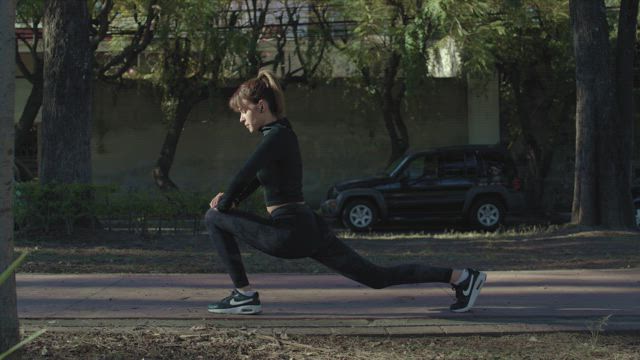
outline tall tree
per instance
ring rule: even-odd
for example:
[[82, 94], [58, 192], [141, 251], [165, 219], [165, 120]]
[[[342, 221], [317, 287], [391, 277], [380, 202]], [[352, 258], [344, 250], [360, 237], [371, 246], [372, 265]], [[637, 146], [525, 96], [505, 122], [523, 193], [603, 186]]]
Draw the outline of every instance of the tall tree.
[[506, 126], [509, 145], [516, 157], [526, 159], [525, 186], [530, 207], [541, 212], [547, 211], [556, 204], [548, 201], [553, 196], [546, 196], [548, 192], [553, 193], [560, 184], [554, 184], [548, 190], [546, 180], [551, 170], [551, 166], [559, 144], [573, 144], [575, 93], [575, 71], [570, 28], [568, 0], [528, 0], [516, 1], [490, 0], [491, 11], [477, 18], [477, 22], [472, 31], [459, 39], [462, 51], [464, 71], [474, 78], [490, 75], [492, 79], [497, 69], [500, 75], [500, 119]]
[[92, 178], [91, 159], [91, 107], [92, 55], [89, 37], [89, 11], [85, 0], [68, 1], [60, 0], [46, 0], [44, 15], [44, 77], [42, 119], [42, 154], [40, 168], [40, 178], [42, 183], [90, 183]]
[[[301, 39], [303, 31], [299, 26], [301, 19], [301, 9], [311, 5], [299, 0], [289, 0], [275, 8], [269, 8], [270, 0], [263, 3], [253, 0], [242, 3], [226, 0], [191, 0], [163, 8], [164, 15], [159, 27], [157, 45], [162, 55], [152, 74], [162, 91], [161, 105], [167, 132], [152, 174], [156, 186], [162, 190], [174, 190], [179, 188], [169, 176], [182, 132], [189, 114], [194, 107], [225, 87], [227, 83], [235, 84], [237, 80], [255, 76], [262, 67], [270, 67], [280, 75], [284, 87], [291, 82], [307, 84], [320, 72], [325, 53], [322, 41]], [[314, 14], [326, 11], [326, 4], [315, 4], [311, 7]], [[289, 51], [286, 47], [289, 35], [295, 38], [293, 50]]]
[[[405, 153], [410, 145], [409, 133], [402, 116], [402, 106], [406, 91], [406, 85], [402, 71], [402, 63], [406, 41], [405, 31], [413, 20], [421, 18], [424, 2], [420, 1], [411, 6], [409, 1], [387, 1], [371, 2], [362, 0], [343, 4], [345, 13], [357, 23], [353, 32], [354, 36], [341, 45], [340, 49], [346, 52], [357, 68], [364, 86], [372, 96], [372, 100], [378, 105], [390, 140], [390, 154], [387, 162], [391, 163]], [[427, 38], [433, 35], [434, 27], [425, 25], [421, 30], [428, 32]]]
[[570, 11], [574, 40], [574, 49], [576, 61], [576, 89], [577, 95], [576, 118], [576, 157], [572, 222], [583, 225], [600, 225], [611, 228], [630, 228], [634, 227], [633, 208], [630, 191], [631, 181], [631, 160], [633, 145], [633, 108], [632, 95], [633, 61], [637, 23], [638, 0], [622, 0], [620, 4], [616, 49], [612, 52], [610, 48], [606, 8], [603, 0], [570, 0]]
[[[43, 2], [40, 0], [18, 0], [16, 6], [17, 20], [30, 31], [29, 36], [21, 32], [16, 32], [16, 62], [23, 76], [32, 86], [31, 90], [21, 114], [18, 122], [15, 127], [15, 145], [16, 153], [20, 153], [21, 149], [27, 144], [30, 134], [33, 130], [34, 122], [40, 110], [42, 104], [43, 88], [43, 66], [42, 55], [39, 48], [42, 35], [40, 25], [41, 27], [43, 12]], [[31, 66], [27, 66], [18, 50], [21, 43], [29, 50], [29, 55]], [[36, 175], [29, 173], [28, 169], [16, 160], [20, 173], [20, 179], [31, 178]]]
[[[103, 1], [93, 1], [93, 5], [89, 10], [91, 18], [89, 25], [89, 38], [94, 64], [95, 76], [100, 80], [110, 82], [119, 80], [135, 63], [136, 58], [149, 44], [153, 37], [153, 27], [159, 12], [158, 0], [107, 0]], [[26, 56], [29, 60], [27, 64], [21, 55], [16, 51], [16, 62], [24, 77], [31, 83], [32, 87], [16, 127], [16, 153], [27, 144], [30, 132], [34, 130], [34, 122], [41, 107], [43, 99], [43, 60], [40, 46], [42, 34], [41, 27], [44, 10], [44, 0], [17, 0], [17, 18], [19, 23], [29, 33], [17, 32], [16, 47], [22, 43], [30, 52]], [[125, 38], [126, 45], [121, 49], [112, 49], [107, 53], [97, 57], [97, 49], [107, 36], [121, 40]], [[131, 33], [114, 35], [110, 30], [112, 23], [120, 21], [124, 18], [135, 21], [136, 26], [128, 29]], [[16, 163], [21, 171], [20, 179], [25, 180], [34, 176], [16, 159]]]
[[467, 20], [487, 8], [483, 1], [421, 0], [393, 0], [377, 1], [357, 0], [346, 2], [342, 0], [332, 2], [347, 18], [355, 23], [350, 35], [333, 42], [335, 46], [346, 54], [357, 69], [362, 84], [379, 108], [389, 137], [391, 149], [388, 162], [392, 162], [404, 154], [410, 148], [410, 135], [402, 115], [402, 110], [407, 95], [414, 95], [427, 78], [431, 76], [428, 65], [431, 51], [443, 38], [466, 33]]
[[[13, 230], [14, 226], [12, 208], [13, 198], [14, 128], [15, 67], [14, 61], [1, 61], [0, 66], [0, 272], [8, 268], [13, 259]], [[15, 276], [11, 275], [7, 281], [0, 285], [0, 353], [4, 352], [19, 341], [19, 325], [17, 316]], [[5, 59], [13, 59], [15, 48], [14, 31], [15, 23], [15, 0], [0, 1], [0, 55]]]
[[231, 2], [227, 0], [216, 1], [202, 0], [193, 0], [164, 6], [162, 19], [159, 25], [158, 46], [161, 51], [161, 56], [153, 71], [157, 77], [155, 80], [162, 91], [161, 106], [167, 130], [156, 164], [152, 171], [152, 176], [157, 187], [163, 191], [179, 189], [177, 185], [172, 181], [169, 175], [177, 149], [178, 143], [190, 112], [197, 104], [207, 99], [219, 86], [222, 68], [233, 39], [229, 34], [231, 29], [235, 28], [239, 13], [231, 8]]

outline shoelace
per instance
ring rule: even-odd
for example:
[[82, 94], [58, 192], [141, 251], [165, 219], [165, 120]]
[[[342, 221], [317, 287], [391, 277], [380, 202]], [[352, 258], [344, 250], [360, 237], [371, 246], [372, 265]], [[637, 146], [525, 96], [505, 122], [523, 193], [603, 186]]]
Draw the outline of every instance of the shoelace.
[[231, 295], [228, 296], [222, 299], [221, 302], [230, 302], [232, 298], [233, 299], [237, 294], [236, 290], [232, 291]]

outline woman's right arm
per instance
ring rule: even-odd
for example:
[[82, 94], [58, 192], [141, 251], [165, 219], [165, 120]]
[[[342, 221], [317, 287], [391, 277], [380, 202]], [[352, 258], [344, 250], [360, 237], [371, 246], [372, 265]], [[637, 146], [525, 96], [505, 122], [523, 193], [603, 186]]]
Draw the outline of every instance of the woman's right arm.
[[[241, 196], [246, 194], [246, 189], [251, 189], [252, 182], [257, 181], [256, 176], [258, 171], [272, 161], [280, 157], [286, 145], [282, 138], [283, 132], [278, 130], [272, 131], [268, 134], [264, 135], [253, 154], [248, 158], [244, 165], [233, 178], [226, 191], [218, 203], [217, 209], [222, 212], [226, 211], [232, 207], [234, 203], [241, 201]], [[251, 192], [255, 190], [256, 186]]]

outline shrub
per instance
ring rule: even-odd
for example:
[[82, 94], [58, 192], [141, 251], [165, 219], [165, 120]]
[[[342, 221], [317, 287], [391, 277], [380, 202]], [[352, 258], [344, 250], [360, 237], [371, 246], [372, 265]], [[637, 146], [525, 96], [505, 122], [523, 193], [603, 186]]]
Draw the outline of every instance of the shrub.
[[[70, 235], [79, 224], [94, 229], [98, 226], [110, 230], [116, 227], [126, 227], [129, 231], [144, 233], [153, 227], [160, 234], [165, 224], [175, 229], [187, 226], [196, 234], [200, 229], [203, 217], [209, 207], [209, 203], [214, 193], [176, 191], [166, 192], [139, 190], [124, 190], [114, 185], [70, 184], [55, 184], [41, 185], [35, 182], [16, 184], [15, 191], [14, 213], [16, 229], [20, 232], [46, 232], [63, 229]], [[253, 211], [264, 215], [264, 208], [260, 195], [257, 193], [244, 201], [240, 208], [246, 211]]]

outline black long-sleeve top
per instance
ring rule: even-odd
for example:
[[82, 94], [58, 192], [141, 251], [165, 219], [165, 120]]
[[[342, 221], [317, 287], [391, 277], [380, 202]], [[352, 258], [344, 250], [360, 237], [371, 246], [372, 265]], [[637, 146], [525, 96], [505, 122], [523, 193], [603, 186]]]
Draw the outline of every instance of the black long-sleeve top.
[[297, 137], [287, 119], [282, 118], [259, 129], [262, 134], [262, 138], [256, 149], [233, 178], [217, 206], [218, 211], [224, 212], [236, 205], [254, 192], [261, 184], [264, 188], [264, 194], [266, 206], [305, 201], [302, 192], [302, 162]]

